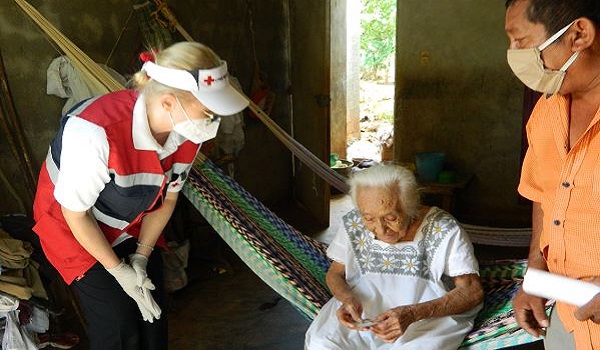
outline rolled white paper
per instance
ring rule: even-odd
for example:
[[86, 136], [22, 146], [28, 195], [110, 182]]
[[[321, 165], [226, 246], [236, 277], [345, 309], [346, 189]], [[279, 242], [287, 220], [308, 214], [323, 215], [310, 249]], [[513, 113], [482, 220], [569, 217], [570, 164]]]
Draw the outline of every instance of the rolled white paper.
[[600, 287], [592, 283], [570, 278], [529, 267], [524, 277], [523, 287], [524, 291], [530, 294], [548, 299], [552, 299], [574, 305], [579, 307], [590, 301], [596, 294], [600, 293]]

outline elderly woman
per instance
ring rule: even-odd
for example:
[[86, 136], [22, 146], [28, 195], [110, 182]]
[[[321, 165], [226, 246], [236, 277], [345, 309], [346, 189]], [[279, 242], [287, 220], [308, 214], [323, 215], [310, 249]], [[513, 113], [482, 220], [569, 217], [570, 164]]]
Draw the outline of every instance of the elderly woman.
[[334, 261], [327, 273], [326, 281], [334, 296], [322, 309], [307, 331], [305, 348], [310, 350], [391, 349], [429, 349], [444, 350], [457, 349], [465, 336], [470, 330], [483, 298], [483, 292], [478, 273], [478, 264], [473, 253], [473, 248], [465, 232], [451, 215], [435, 207], [420, 206], [416, 179], [410, 170], [394, 165], [380, 165], [355, 173], [350, 180], [351, 196], [357, 208], [343, 217], [343, 227], [329, 246], [327, 254]]

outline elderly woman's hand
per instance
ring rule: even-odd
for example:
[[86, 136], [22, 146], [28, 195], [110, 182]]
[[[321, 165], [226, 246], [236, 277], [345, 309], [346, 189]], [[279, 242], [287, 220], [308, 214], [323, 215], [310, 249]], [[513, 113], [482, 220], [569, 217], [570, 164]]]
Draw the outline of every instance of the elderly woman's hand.
[[379, 315], [378, 317], [374, 320], [380, 322], [370, 328], [370, 329], [377, 337], [386, 342], [391, 343], [395, 341], [404, 334], [409, 325], [417, 320], [412, 306], [401, 306], [389, 310]]
[[361, 301], [352, 296], [340, 301], [343, 303], [340, 307], [336, 312], [337, 317], [341, 324], [342, 324], [346, 327], [354, 330], [358, 329], [355, 325], [355, 323], [361, 320], [362, 310], [363, 312]]

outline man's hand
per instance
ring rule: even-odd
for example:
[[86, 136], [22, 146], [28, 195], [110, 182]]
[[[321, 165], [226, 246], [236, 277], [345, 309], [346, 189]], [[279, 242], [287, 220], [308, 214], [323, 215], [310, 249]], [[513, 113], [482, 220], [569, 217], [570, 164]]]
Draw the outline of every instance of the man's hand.
[[595, 323], [600, 324], [600, 292], [594, 298], [584, 305], [577, 309], [575, 311], [574, 315], [577, 320], [581, 321], [590, 320]]
[[379, 315], [375, 320], [380, 322], [369, 329], [378, 337], [385, 342], [392, 343], [405, 333], [408, 326], [416, 321], [415, 314], [412, 306], [401, 306], [389, 310]]
[[545, 311], [545, 307], [546, 299], [528, 294], [524, 292], [522, 287], [520, 287], [515, 296], [512, 303], [516, 319], [520, 327], [533, 336], [537, 337], [545, 335], [545, 330], [549, 325], [549, 321]]
[[354, 330], [358, 329], [354, 323], [361, 321], [362, 310], [362, 306], [361, 301], [354, 297], [348, 297], [342, 301], [342, 305], [340, 307], [336, 312], [337, 317], [341, 324], [350, 329]]
[[[590, 320], [595, 323], [600, 324], [600, 293], [587, 303], [579, 308], [575, 310], [574, 315], [577, 320], [581, 321]], [[596, 277], [594, 278], [586, 279], [586, 281], [593, 283], [600, 286], [600, 277]]]

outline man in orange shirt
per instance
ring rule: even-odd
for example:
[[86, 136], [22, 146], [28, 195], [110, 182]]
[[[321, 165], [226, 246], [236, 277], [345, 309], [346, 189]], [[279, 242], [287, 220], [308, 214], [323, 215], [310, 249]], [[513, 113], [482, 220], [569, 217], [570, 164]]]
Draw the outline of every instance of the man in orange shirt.
[[[532, 225], [533, 233], [529, 256], [529, 266], [573, 278], [591, 281], [600, 285], [600, 36], [600, 2], [596, 0], [507, 0], [505, 29], [510, 41], [507, 59], [515, 75], [531, 89], [544, 93], [536, 105], [527, 126], [529, 146], [522, 169], [519, 193], [533, 201]], [[546, 334], [545, 345], [546, 350], [600, 349], [600, 295], [580, 308], [558, 302], [549, 320], [544, 311], [544, 299], [527, 294], [521, 288], [513, 301], [516, 318], [522, 328], [535, 336]]]

